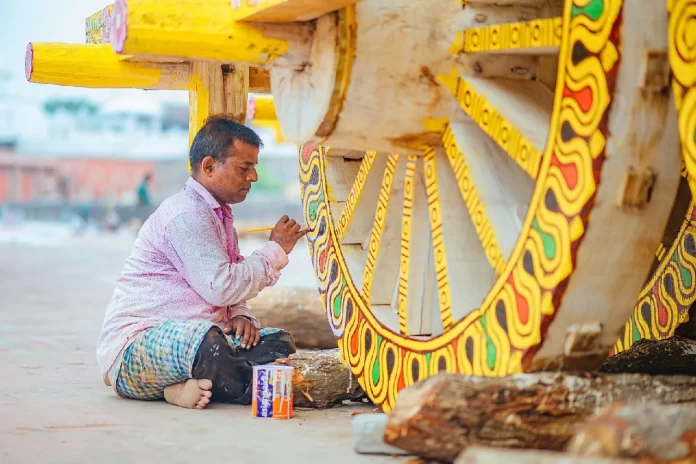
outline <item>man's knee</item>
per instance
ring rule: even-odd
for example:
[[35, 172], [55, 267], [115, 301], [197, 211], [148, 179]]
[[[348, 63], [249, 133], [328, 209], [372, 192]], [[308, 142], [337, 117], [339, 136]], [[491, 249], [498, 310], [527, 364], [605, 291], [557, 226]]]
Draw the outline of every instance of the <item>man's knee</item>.
[[243, 398], [249, 387], [252, 375], [252, 367], [250, 363], [239, 355], [237, 349], [230, 346], [225, 335], [218, 327], [213, 327], [205, 335], [197, 351], [191, 377], [199, 379], [210, 379], [213, 383], [213, 401], [234, 402]]

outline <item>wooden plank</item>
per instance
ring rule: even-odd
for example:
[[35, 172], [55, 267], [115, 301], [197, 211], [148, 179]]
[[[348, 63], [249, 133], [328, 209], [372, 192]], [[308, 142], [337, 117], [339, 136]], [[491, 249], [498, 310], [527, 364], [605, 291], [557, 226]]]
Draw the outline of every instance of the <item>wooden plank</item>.
[[189, 78], [189, 64], [128, 62], [124, 56], [117, 55], [109, 45], [45, 43], [30, 43], [27, 48], [25, 63], [26, 78], [29, 82], [79, 87], [100, 88], [130, 88], [175, 90], [188, 88]]
[[227, 115], [239, 123], [244, 123], [247, 117], [249, 78], [249, 66], [242, 64], [236, 64], [229, 66], [223, 66], [224, 104], [224, 110]]
[[224, 112], [225, 104], [224, 80], [221, 66], [210, 62], [191, 62], [191, 75], [189, 87], [189, 146], [193, 141], [194, 137], [205, 123], [209, 116], [213, 114], [219, 114]]
[[231, 0], [234, 19], [239, 21], [260, 22], [287, 22], [308, 21], [323, 15], [343, 8], [356, 2], [358, 0]]
[[269, 71], [263, 69], [258, 67], [250, 66], [249, 69], [249, 93], [271, 93], [270, 75]]

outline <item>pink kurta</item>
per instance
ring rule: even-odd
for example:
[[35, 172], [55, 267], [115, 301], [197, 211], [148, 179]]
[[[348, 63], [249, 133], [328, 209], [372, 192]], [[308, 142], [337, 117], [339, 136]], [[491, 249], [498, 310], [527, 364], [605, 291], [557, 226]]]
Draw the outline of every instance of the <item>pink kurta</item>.
[[280, 271], [288, 264], [288, 256], [279, 245], [271, 241], [246, 258], [241, 256], [229, 206], [222, 207], [202, 185], [190, 177], [180, 192], [164, 201], [142, 226], [107, 309], [97, 348], [97, 360], [106, 385], [110, 385], [108, 373], [135, 334], [168, 320], [207, 319], [219, 325], [238, 315], [249, 317], [258, 328], [260, 323], [253, 316], [245, 302], [257, 295], [264, 287], [274, 285], [280, 276]]

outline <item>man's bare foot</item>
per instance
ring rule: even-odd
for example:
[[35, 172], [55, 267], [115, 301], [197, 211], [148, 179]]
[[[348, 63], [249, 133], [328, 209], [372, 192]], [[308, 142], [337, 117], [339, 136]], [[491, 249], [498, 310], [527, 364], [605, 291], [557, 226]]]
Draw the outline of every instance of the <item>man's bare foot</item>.
[[204, 409], [210, 401], [212, 394], [210, 390], [212, 387], [212, 382], [207, 379], [189, 379], [189, 380], [168, 386], [164, 390], [164, 396], [166, 401], [171, 404], [185, 408], [198, 409]]

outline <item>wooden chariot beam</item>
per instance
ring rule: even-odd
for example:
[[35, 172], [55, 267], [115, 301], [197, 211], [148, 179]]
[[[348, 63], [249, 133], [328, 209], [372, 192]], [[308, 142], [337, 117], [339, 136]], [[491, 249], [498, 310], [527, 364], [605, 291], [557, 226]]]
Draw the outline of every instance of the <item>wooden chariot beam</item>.
[[117, 53], [150, 57], [162, 57], [229, 62], [260, 65], [273, 62], [277, 65], [297, 68], [306, 65], [309, 59], [311, 40], [311, 26], [307, 24], [261, 24], [257, 25], [235, 21], [229, 0], [211, 0], [204, 2], [196, 0], [115, 0], [111, 19], [111, 43]]
[[27, 47], [24, 66], [28, 82], [80, 87], [109, 88], [172, 89], [189, 89], [189, 65], [185, 63], [151, 63], [126, 61], [126, 56], [116, 54], [109, 45], [66, 44], [58, 43], [30, 43]]
[[[263, 125], [268, 125], [277, 121], [272, 96], [250, 97], [246, 100], [232, 102], [237, 91], [243, 89], [246, 83], [244, 66], [226, 65], [198, 62], [193, 65], [187, 62], [175, 63], [152, 63], [127, 61], [126, 56], [116, 54], [109, 45], [92, 44], [31, 43], [27, 47], [25, 62], [28, 82], [79, 87], [104, 88], [130, 88], [197, 91], [197, 97], [192, 108], [198, 111], [196, 118], [205, 119], [209, 114], [221, 112], [231, 113], [235, 119], [242, 120], [248, 116], [248, 120]], [[209, 95], [211, 91], [221, 93], [217, 96]], [[210, 108], [210, 104], [218, 106], [224, 103], [224, 106]], [[201, 99], [199, 94], [206, 94], [207, 98]]]
[[233, 18], [239, 21], [262, 22], [291, 22], [306, 21], [314, 19], [322, 15], [338, 10], [356, 2], [356, 0], [246, 0], [231, 0], [233, 11]]
[[[86, 44], [111, 44], [112, 34], [111, 35], [113, 12], [114, 8], [112, 4], [86, 18], [85, 24], [86, 40]], [[249, 77], [248, 92], [253, 93], [270, 93], [270, 76], [269, 71], [256, 66], [249, 66]], [[129, 55], [124, 57], [125, 61], [148, 62], [168, 62], [181, 63], [185, 60], [178, 58], [147, 57], [133, 56]]]

